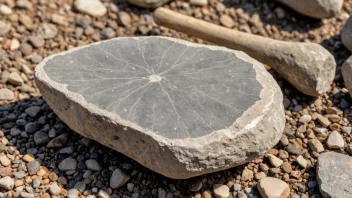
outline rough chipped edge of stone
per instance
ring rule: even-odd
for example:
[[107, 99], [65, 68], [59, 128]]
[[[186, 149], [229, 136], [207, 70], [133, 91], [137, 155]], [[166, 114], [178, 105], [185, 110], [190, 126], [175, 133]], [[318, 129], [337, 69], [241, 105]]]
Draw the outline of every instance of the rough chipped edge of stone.
[[[167, 146], [176, 146], [190, 148], [190, 144], [194, 148], [200, 148], [205, 146], [205, 143], [211, 144], [215, 142], [222, 142], [224, 138], [229, 139], [234, 139], [238, 136], [243, 134], [253, 129], [262, 121], [264, 117], [268, 115], [273, 107], [282, 109], [283, 114], [282, 94], [280, 89], [273, 78], [265, 69], [263, 65], [243, 52], [229, 49], [223, 47], [207, 45], [197, 44], [182, 40], [167, 37], [157, 36], [152, 37], [126, 37], [116, 38], [78, 47], [59, 53], [51, 55], [38, 64], [35, 70], [35, 78], [48, 86], [56, 89], [62, 93], [68, 98], [76, 102], [87, 109], [94, 114], [101, 115], [106, 118], [108, 118], [110, 122], [115, 123], [121, 126], [131, 128], [135, 130], [140, 131], [150, 136], [159, 142], [163, 142]], [[263, 88], [260, 93], [260, 100], [259, 100], [247, 110], [228, 128], [215, 131], [207, 135], [195, 138], [171, 139], [167, 138], [146, 130], [134, 123], [121, 119], [117, 114], [101, 109], [95, 105], [88, 102], [79, 94], [69, 91], [66, 84], [57, 83], [49, 78], [44, 70], [45, 63], [57, 55], [64, 55], [88, 47], [113, 40], [126, 39], [144, 39], [147, 38], [155, 38], [166, 39], [193, 47], [207, 47], [208, 49], [232, 52], [236, 56], [244, 61], [252, 63], [256, 72], [264, 72], [266, 76], [266, 79], [256, 78], [261, 84]], [[274, 97], [280, 91], [279, 98]], [[270, 102], [266, 100], [265, 97], [270, 98]], [[263, 112], [256, 117], [257, 112]], [[277, 100], [279, 100], [281, 104], [277, 104]], [[271, 84], [267, 82], [271, 80]]]

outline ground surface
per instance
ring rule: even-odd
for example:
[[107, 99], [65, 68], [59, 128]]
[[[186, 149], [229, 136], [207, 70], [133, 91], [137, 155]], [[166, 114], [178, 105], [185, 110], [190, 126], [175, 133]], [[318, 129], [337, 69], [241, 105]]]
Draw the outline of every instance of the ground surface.
[[[84, 138], [71, 130], [55, 116], [50, 108], [41, 97], [33, 81], [33, 68], [45, 57], [74, 47], [117, 36], [161, 35], [180, 38], [199, 43], [203, 41], [154, 25], [150, 10], [142, 9], [127, 4], [124, 0], [103, 1], [108, 9], [106, 16], [95, 18], [80, 13], [74, 9], [72, 0], [33, 0], [29, 3], [25, 1], [1, 0], [0, 3], [8, 6], [13, 13], [6, 16], [0, 15], [0, 22], [11, 23], [11, 29], [0, 38], [1, 88], [9, 88], [5, 95], [3, 89], [0, 95], [9, 99], [1, 101], [0, 116], [0, 125], [2, 140], [0, 150], [7, 152], [0, 155], [0, 175], [15, 178], [15, 190], [1, 190], [8, 196], [36, 197], [62, 193], [56, 196], [66, 196], [69, 189], [76, 188], [84, 195], [93, 194], [97, 196], [99, 189], [101, 198], [106, 193], [116, 197], [196, 197], [213, 197], [213, 184], [224, 184], [230, 187], [231, 197], [254, 197], [258, 196], [255, 186], [259, 178], [265, 175], [279, 178], [290, 184], [291, 197], [320, 197], [319, 190], [316, 181], [316, 163], [319, 153], [312, 150], [308, 145], [308, 140], [316, 138], [323, 143], [325, 152], [331, 150], [325, 142], [334, 129], [343, 136], [344, 143], [336, 142], [333, 151], [349, 154], [351, 139], [348, 127], [352, 118], [352, 100], [342, 82], [340, 67], [350, 54], [342, 45], [339, 34], [343, 25], [352, 11], [352, 0], [346, 0], [342, 12], [335, 18], [324, 20], [315, 20], [300, 15], [274, 1], [260, 0], [209, 0], [209, 6], [197, 7], [183, 1], [175, 1], [164, 6], [183, 13], [242, 31], [282, 40], [320, 43], [335, 56], [338, 67], [335, 81], [328, 93], [318, 98], [308, 97], [298, 92], [274, 72], [270, 71], [278, 82], [285, 96], [284, 104], [286, 108], [286, 127], [283, 138], [277, 146], [268, 152], [285, 161], [281, 168], [275, 168], [266, 155], [245, 165], [225, 171], [186, 180], [172, 180], [156, 174], [124, 156], [93, 141]], [[109, 187], [111, 174], [117, 167], [130, 176], [129, 182], [115, 190]], [[307, 165], [305, 169], [295, 161], [298, 155], [302, 155]], [[37, 171], [39, 164], [26, 162], [32, 161], [33, 156], [41, 161], [41, 170]], [[57, 180], [62, 188], [57, 189], [52, 183]], [[53, 138], [57, 140], [48, 144]], [[75, 158], [67, 160], [61, 162], [69, 157]]]

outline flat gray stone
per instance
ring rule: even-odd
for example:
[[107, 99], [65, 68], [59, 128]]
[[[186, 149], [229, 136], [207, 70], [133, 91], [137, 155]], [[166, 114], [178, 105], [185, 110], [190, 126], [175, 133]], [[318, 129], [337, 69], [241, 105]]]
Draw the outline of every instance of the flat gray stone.
[[345, 47], [351, 52], [352, 52], [352, 17], [351, 15], [345, 24], [342, 30], [341, 31], [341, 40]]
[[195, 44], [180, 40], [161, 37], [141, 37], [139, 38], [119, 38], [93, 44], [49, 57], [36, 67], [36, 82], [44, 98], [58, 116], [74, 130], [88, 138], [92, 139], [123, 153], [149, 168], [157, 172], [173, 178], [185, 178], [225, 169], [242, 164], [265, 152], [279, 141], [284, 127], [284, 116], [281, 91], [271, 75], [264, 69], [263, 65], [241, 52], [219, 47]]
[[326, 153], [320, 154], [318, 161], [317, 172], [317, 179], [321, 193], [324, 198], [336, 197], [337, 198], [345, 198], [352, 197], [352, 166], [352, 157], [346, 155], [333, 152]]
[[130, 178], [131, 177], [119, 169], [115, 169], [112, 174], [110, 180], [110, 187], [113, 189], [118, 188], [123, 186], [127, 183]]
[[170, 1], [171, 0], [126, 0], [130, 3], [140, 7], [149, 8], [156, 8], [161, 6], [166, 3]]
[[85, 163], [87, 167], [88, 170], [95, 171], [101, 171], [102, 169], [101, 165], [94, 159], [89, 159], [85, 161]]
[[74, 159], [70, 157], [69, 157], [65, 159], [59, 163], [58, 168], [62, 171], [74, 171], [76, 169], [77, 165], [77, 161]]
[[35, 175], [40, 169], [40, 165], [38, 161], [34, 160], [32, 161], [27, 163], [27, 168], [29, 176], [30, 175]]

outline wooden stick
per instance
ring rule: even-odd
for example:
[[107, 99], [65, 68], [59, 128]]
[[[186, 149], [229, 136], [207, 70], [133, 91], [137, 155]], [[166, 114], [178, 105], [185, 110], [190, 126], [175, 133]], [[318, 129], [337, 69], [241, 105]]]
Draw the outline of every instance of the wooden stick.
[[300, 91], [308, 95], [317, 96], [327, 91], [335, 76], [336, 64], [334, 58], [326, 49], [319, 45], [314, 43], [302, 43], [281, 41], [241, 32], [223, 27], [188, 16], [163, 8], [157, 8], [154, 13], [154, 19], [157, 24], [194, 36], [213, 43], [233, 49], [242, 51], [261, 62], [270, 66], [274, 69]]

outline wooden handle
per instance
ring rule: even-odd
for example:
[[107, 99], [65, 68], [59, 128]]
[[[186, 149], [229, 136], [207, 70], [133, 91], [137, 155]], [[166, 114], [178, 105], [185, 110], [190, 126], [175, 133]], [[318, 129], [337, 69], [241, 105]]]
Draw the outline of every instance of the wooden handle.
[[207, 22], [166, 9], [161, 7], [155, 10], [154, 15], [154, 19], [157, 24], [167, 27], [210, 42], [233, 49], [243, 51], [250, 55], [258, 60], [262, 60], [262, 55], [260, 52], [258, 55], [258, 51], [262, 51], [263, 46], [265, 48], [265, 43], [272, 39], [262, 37], [229, 29], [224, 27]]
[[228, 48], [243, 51], [253, 58], [273, 68], [283, 77], [287, 80], [299, 90], [311, 96], [316, 96], [326, 91], [331, 83], [335, 73], [336, 64], [332, 55], [320, 45], [313, 43], [305, 43], [282, 41], [241, 32], [223, 27], [187, 16], [164, 8], [158, 8], [154, 13], [155, 22], [160, 25], [179, 31]]

